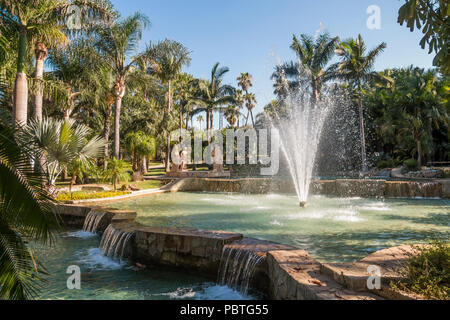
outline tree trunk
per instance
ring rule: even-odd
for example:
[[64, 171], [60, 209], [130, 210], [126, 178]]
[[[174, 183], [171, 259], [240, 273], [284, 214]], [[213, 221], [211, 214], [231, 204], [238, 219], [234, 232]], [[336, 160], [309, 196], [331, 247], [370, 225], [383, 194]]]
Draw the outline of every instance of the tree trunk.
[[44, 63], [48, 53], [46, 46], [43, 43], [37, 42], [35, 46], [35, 56], [36, 60], [35, 69], [37, 85], [34, 102], [34, 110], [33, 117], [38, 120], [42, 120], [43, 112], [43, 84], [42, 84], [44, 68]]
[[143, 174], [147, 174], [148, 167], [147, 166], [147, 157], [145, 156], [143, 156], [142, 163], [142, 172]]
[[14, 92], [13, 119], [14, 123], [22, 126], [26, 125], [27, 121], [27, 115], [28, 91], [27, 76], [25, 72], [26, 57], [27, 45], [27, 38], [26, 31], [22, 30], [19, 34], [19, 45], [17, 67], [17, 72], [15, 82]]
[[104, 158], [104, 168], [106, 171], [107, 167], [107, 160], [109, 156], [109, 141], [110, 131], [112, 112], [112, 104], [107, 105], [107, 111], [105, 119], [104, 129], [103, 138], [105, 139]]
[[125, 79], [120, 77], [119, 76], [114, 87], [116, 99], [115, 100], [115, 108], [114, 131], [114, 156], [116, 159], [120, 159], [120, 119], [122, 100], [125, 94]]
[[248, 108], [247, 116], [246, 117], [245, 126], [249, 125], [248, 124], [248, 120], [250, 115], [250, 111]]
[[[165, 171], [166, 173], [170, 172], [170, 144], [171, 140], [170, 137], [170, 133], [168, 130], [167, 135], [167, 139], [166, 156]], [[169, 120], [169, 116], [172, 110], [172, 100], [171, 83], [172, 82], [168, 81], [168, 112], [168, 117], [167, 117]]]
[[418, 161], [417, 159], [418, 166], [418, 170], [420, 171], [422, 167], [422, 148], [421, 137], [417, 137], [419, 138], [416, 138], [417, 147]]
[[364, 118], [363, 108], [362, 91], [361, 86], [362, 85], [358, 84], [359, 96], [359, 117], [360, 127], [361, 151], [362, 167], [362, 171], [367, 173], [368, 169], [366, 155], [365, 131]]
[[115, 110], [114, 129], [114, 157], [119, 160], [120, 152], [120, 115], [121, 111], [122, 97], [118, 96], [117, 95], [116, 102]]
[[76, 182], [77, 176], [75, 175], [73, 175], [70, 183], [69, 192], [71, 195], [71, 200], [72, 198], [72, 190], [73, 186]]
[[214, 112], [215, 111], [211, 110], [210, 119], [210, 129], [212, 130], [214, 127], [213, 119], [214, 113]]

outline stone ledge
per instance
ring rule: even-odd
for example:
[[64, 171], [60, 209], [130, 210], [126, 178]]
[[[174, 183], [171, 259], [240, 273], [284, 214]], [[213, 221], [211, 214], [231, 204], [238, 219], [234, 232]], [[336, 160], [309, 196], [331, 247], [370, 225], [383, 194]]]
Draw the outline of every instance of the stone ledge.
[[[415, 298], [413, 296], [395, 291], [390, 288], [390, 282], [402, 280], [404, 278], [401, 272], [402, 267], [404, 267], [409, 257], [417, 251], [412, 247], [408, 245], [394, 247], [378, 251], [355, 263], [343, 263], [321, 264], [321, 271], [331, 277], [336, 281], [349, 289], [357, 291], [369, 291], [375, 294], [389, 299], [402, 300]], [[381, 289], [368, 290], [367, 286], [367, 280], [369, 276], [367, 268], [372, 265], [380, 267], [381, 275]]]
[[233, 233], [222, 231], [213, 231], [209, 230], [205, 231], [186, 228], [175, 228], [147, 227], [136, 223], [132, 225], [136, 235], [136, 261], [142, 264], [151, 264], [173, 266], [188, 269], [193, 269], [198, 272], [216, 276], [217, 274], [224, 245], [233, 241], [242, 239], [242, 234]]
[[303, 250], [289, 251], [281, 251], [270, 251], [267, 255], [267, 260], [269, 268], [269, 275], [272, 298], [279, 300], [376, 300], [381, 298], [369, 293], [358, 293], [347, 289], [335, 281], [320, 272], [320, 264], [308, 254], [308, 252]]
[[59, 215], [63, 223], [68, 226], [72, 227], [83, 228], [85, 220], [87, 215], [92, 211], [100, 213], [105, 213], [98, 225], [98, 231], [103, 232], [107, 227], [110, 223], [133, 222], [137, 218], [137, 213], [132, 211], [126, 210], [117, 210], [117, 209], [99, 206], [81, 206], [65, 204], [58, 204], [53, 207], [54, 212]]

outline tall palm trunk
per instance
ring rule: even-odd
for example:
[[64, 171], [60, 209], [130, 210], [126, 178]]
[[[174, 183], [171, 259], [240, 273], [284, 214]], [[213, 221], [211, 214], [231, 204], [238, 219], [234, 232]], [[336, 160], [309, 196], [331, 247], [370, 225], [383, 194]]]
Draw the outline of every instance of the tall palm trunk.
[[109, 156], [109, 140], [111, 123], [112, 113], [112, 107], [114, 102], [110, 103], [108, 103], [107, 108], [107, 112], [106, 114], [104, 127], [103, 138], [105, 139], [104, 158], [104, 168], [106, 171], [107, 167], [107, 159]]
[[418, 139], [417, 142], [417, 147], [418, 159], [417, 164], [418, 162], [418, 170], [421, 170], [422, 166], [422, 144], [420, 139]]
[[[170, 143], [171, 141], [170, 136], [170, 132], [167, 132], [167, 141], [166, 154], [165, 169], [166, 173], [169, 172], [170, 172], [170, 150], [171, 152]], [[167, 118], [168, 120], [169, 118], [169, 116], [172, 110], [172, 95], [171, 82], [169, 79], [168, 84], [168, 94], [167, 98], [168, 104], [167, 113], [168, 111]]]
[[25, 30], [21, 30], [19, 34], [19, 47], [18, 51], [17, 72], [15, 82], [14, 93], [13, 118], [14, 124], [18, 124], [22, 126], [27, 124], [27, 117], [28, 91], [27, 76], [25, 72], [26, 57], [27, 45], [27, 36]]
[[125, 94], [125, 80], [121, 77], [119, 77], [116, 82], [114, 87], [115, 91], [115, 108], [114, 131], [114, 157], [119, 160], [120, 157], [120, 119], [122, 100]]
[[418, 170], [421, 170], [422, 166], [422, 157], [423, 151], [421, 137], [422, 139], [422, 132], [420, 132], [420, 130], [413, 129], [413, 134], [415, 141], [416, 139], [417, 151], [417, 160]]
[[48, 52], [46, 47], [42, 42], [37, 42], [35, 46], [35, 60], [36, 58], [35, 71], [36, 75], [37, 85], [36, 91], [34, 99], [34, 110], [33, 117], [38, 120], [42, 120], [43, 110], [43, 87], [42, 82], [43, 78], [44, 66], [45, 59], [47, 58]]
[[363, 106], [362, 91], [361, 84], [358, 80], [358, 88], [359, 110], [359, 115], [361, 143], [361, 151], [362, 165], [362, 169], [363, 173], [368, 171], [366, 155], [366, 149], [365, 134], [364, 115]]
[[317, 106], [319, 102], [320, 94], [318, 86], [317, 81], [313, 80], [312, 83], [312, 88], [311, 103], [316, 106]]

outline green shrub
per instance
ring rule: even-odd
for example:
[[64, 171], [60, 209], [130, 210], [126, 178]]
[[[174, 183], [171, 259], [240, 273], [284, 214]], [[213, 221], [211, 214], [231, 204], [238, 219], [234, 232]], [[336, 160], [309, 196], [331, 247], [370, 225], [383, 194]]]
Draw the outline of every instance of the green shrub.
[[56, 199], [58, 201], [82, 200], [91, 199], [105, 198], [124, 195], [128, 194], [131, 192], [115, 191], [110, 191], [92, 192], [78, 191], [73, 193], [65, 192], [59, 193]]
[[404, 166], [410, 171], [414, 171], [418, 169], [418, 164], [416, 160], [414, 159], [409, 159], [405, 161], [404, 162]]
[[428, 246], [422, 247], [417, 247], [418, 254], [411, 255], [403, 272], [406, 280], [401, 282], [391, 283], [392, 287], [398, 289], [414, 293], [429, 299], [450, 300], [450, 243], [435, 241]]
[[397, 167], [398, 163], [399, 162], [394, 159], [388, 159], [386, 160], [382, 160], [377, 163], [377, 167], [378, 169], [393, 168]]

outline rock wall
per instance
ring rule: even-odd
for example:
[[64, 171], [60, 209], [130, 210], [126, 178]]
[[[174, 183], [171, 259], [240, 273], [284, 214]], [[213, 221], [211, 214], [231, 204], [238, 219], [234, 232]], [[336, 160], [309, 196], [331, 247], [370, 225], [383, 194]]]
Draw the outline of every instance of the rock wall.
[[136, 236], [135, 260], [142, 264], [149, 264], [164, 265], [183, 268], [192, 270], [213, 276], [217, 276], [223, 247], [226, 244], [242, 238], [241, 234], [232, 233], [221, 231], [201, 231], [193, 229], [183, 228], [170, 228], [148, 227], [138, 224], [133, 225]]
[[[388, 198], [413, 198], [417, 197], [432, 198], [450, 198], [450, 182], [445, 180], [439, 181], [395, 181], [363, 179], [337, 179], [335, 180], [316, 180], [311, 183], [311, 194], [343, 197]], [[295, 193], [295, 188], [290, 180], [261, 178], [223, 179], [201, 178], [188, 178], [181, 179], [172, 185], [172, 191], [176, 191], [199, 192], [203, 191], [214, 192], [232, 192], [252, 194], [283, 193]]]

